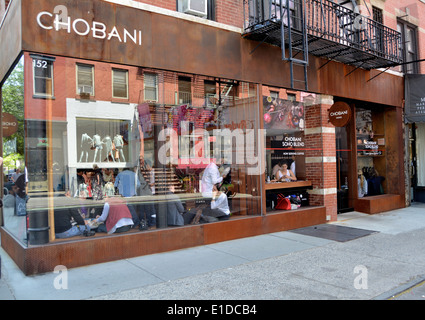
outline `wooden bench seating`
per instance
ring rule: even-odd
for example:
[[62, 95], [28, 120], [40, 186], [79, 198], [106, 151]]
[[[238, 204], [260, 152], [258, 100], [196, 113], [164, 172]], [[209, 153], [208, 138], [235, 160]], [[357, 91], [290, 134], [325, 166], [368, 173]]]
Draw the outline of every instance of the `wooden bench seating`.
[[392, 210], [401, 208], [405, 207], [401, 196], [394, 194], [382, 194], [384, 195], [379, 195], [361, 198], [357, 199], [354, 206], [355, 211], [361, 212], [369, 214], [374, 214]]

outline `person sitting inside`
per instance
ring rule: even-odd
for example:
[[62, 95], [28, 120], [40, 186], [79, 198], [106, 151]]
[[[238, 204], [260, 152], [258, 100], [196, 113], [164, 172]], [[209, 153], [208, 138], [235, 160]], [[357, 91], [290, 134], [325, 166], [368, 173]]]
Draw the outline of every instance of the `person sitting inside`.
[[[86, 225], [84, 220], [79, 212], [77, 208], [69, 207], [62, 209], [54, 209], [54, 216], [55, 234], [56, 238], [60, 239], [84, 235], [84, 232], [89, 232], [91, 228], [89, 225]], [[73, 225], [72, 220], [77, 224]]]
[[218, 190], [218, 185], [214, 185], [213, 188], [213, 196], [211, 200], [211, 206], [209, 209], [208, 207], [203, 209], [201, 213], [205, 216], [208, 216], [216, 218], [219, 220], [229, 220], [230, 216], [230, 213], [229, 204], [227, 201], [227, 197], [225, 193]]
[[114, 197], [106, 199], [104, 206], [101, 216], [97, 216], [95, 220], [96, 223], [103, 223], [98, 226], [97, 232], [107, 232], [108, 234], [125, 232], [130, 230], [134, 224], [131, 213], [125, 201], [119, 197]]
[[276, 180], [277, 179], [277, 175], [278, 171], [282, 170], [283, 160], [279, 160], [279, 161], [274, 167], [273, 165], [272, 172], [272, 178], [273, 176]]
[[292, 171], [288, 169], [288, 165], [285, 163], [283, 164], [281, 169], [277, 171], [276, 176], [276, 180], [279, 182], [287, 182], [296, 181], [297, 179], [293, 172]]
[[170, 226], [180, 226], [184, 225], [184, 221], [183, 214], [185, 211], [185, 209], [178, 196], [174, 193], [175, 189], [174, 185], [170, 185], [169, 188], [169, 193], [168, 191], [166, 195], [167, 205], [167, 224]]

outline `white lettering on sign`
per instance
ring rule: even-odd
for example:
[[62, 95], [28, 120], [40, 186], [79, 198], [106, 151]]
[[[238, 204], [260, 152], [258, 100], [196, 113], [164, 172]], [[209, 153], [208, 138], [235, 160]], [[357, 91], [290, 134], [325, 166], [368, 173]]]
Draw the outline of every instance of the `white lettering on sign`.
[[16, 127], [17, 125], [17, 123], [15, 122], [7, 122], [3, 121], [2, 124], [3, 127]]
[[285, 137], [283, 142], [282, 140], [282, 146], [285, 147], [304, 147], [304, 142], [303, 142], [301, 137], [286, 137]]
[[372, 149], [378, 149], [378, 146], [376, 141], [364, 141], [365, 145], [365, 148]]
[[331, 111], [330, 116], [339, 116], [346, 115], [348, 114], [348, 110], [344, 110], [346, 111], [340, 111], [332, 112]]
[[110, 40], [114, 38], [120, 42], [126, 43], [128, 41], [140, 46], [142, 45], [142, 31], [134, 29], [135, 30], [130, 31], [125, 28], [118, 28], [114, 26], [110, 29], [102, 22], [95, 21], [89, 22], [81, 18], [72, 20], [70, 16], [63, 17], [63, 14], [52, 13], [45, 11], [38, 13], [36, 20], [38, 25], [45, 30], [53, 30], [58, 31], [63, 29], [70, 33], [74, 32], [76, 34], [80, 36], [87, 36], [91, 35], [93, 38]]

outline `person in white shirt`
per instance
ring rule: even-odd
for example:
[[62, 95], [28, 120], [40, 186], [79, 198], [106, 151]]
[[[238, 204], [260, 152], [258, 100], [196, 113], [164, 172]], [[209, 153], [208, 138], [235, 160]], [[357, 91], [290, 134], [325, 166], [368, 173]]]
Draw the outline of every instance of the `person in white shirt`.
[[211, 204], [210, 208], [206, 207], [203, 211], [203, 215], [211, 216], [216, 218], [219, 220], [228, 220], [230, 216], [230, 211], [228, 203], [227, 195], [224, 193], [218, 190], [218, 185], [214, 185], [213, 188]]
[[213, 187], [214, 185], [222, 182], [224, 177], [220, 174], [218, 166], [213, 162], [211, 162], [205, 169], [202, 176], [201, 187], [202, 196], [206, 198], [212, 198], [213, 194]]

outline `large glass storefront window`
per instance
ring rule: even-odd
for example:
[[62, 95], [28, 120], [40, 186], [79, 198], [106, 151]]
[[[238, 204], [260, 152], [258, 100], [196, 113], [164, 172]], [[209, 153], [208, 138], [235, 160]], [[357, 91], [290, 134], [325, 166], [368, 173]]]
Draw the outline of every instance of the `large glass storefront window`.
[[3, 141], [2, 155], [3, 159], [3, 210], [2, 223], [7, 226], [10, 231], [15, 237], [21, 241], [26, 241], [27, 220], [26, 219], [26, 205], [27, 197], [26, 193], [27, 169], [25, 158], [25, 149], [24, 100], [24, 60], [22, 57], [19, 61], [3, 84], [1, 89], [1, 93]]
[[[14, 140], [21, 158], [4, 176], [10, 176], [18, 166], [27, 172], [24, 188], [26, 192], [19, 230], [20, 240], [31, 245], [43, 244], [58, 239], [146, 230], [220, 221], [262, 213], [261, 191], [263, 159], [259, 156], [259, 146], [262, 139], [259, 122], [260, 116], [257, 85], [231, 80], [151, 69], [84, 61], [68, 58], [26, 54], [15, 71], [21, 73], [22, 89], [21, 97], [25, 97], [25, 117], [22, 98], [18, 111], [14, 112], [23, 130]], [[48, 86], [40, 86], [36, 94], [31, 90], [23, 92], [23, 83], [30, 88], [39, 80], [39, 72], [33, 71], [44, 66], [48, 67]], [[14, 228], [13, 223], [5, 219], [5, 228]], [[6, 142], [4, 156], [8, 146], [12, 149], [13, 142]], [[14, 208], [12, 216], [20, 216]], [[27, 77], [23, 80], [24, 66]], [[3, 101], [3, 113], [7, 110]], [[8, 96], [3, 93], [3, 100]]]
[[[322, 160], [320, 110], [317, 106], [317, 95], [311, 93], [290, 91], [265, 87], [263, 91], [263, 114], [264, 128], [266, 132], [266, 157], [265, 161], [266, 173], [266, 207], [268, 212], [285, 209], [296, 209], [302, 206], [310, 206], [309, 190], [313, 187], [313, 181], [319, 187], [323, 171]], [[307, 135], [305, 129], [309, 127], [312, 132]]]
[[385, 154], [385, 126], [384, 111], [365, 107], [365, 108], [356, 107], [356, 130], [357, 152], [357, 172], [358, 198], [369, 196], [378, 195], [386, 193], [386, 183], [385, 179], [386, 175], [387, 165]]

